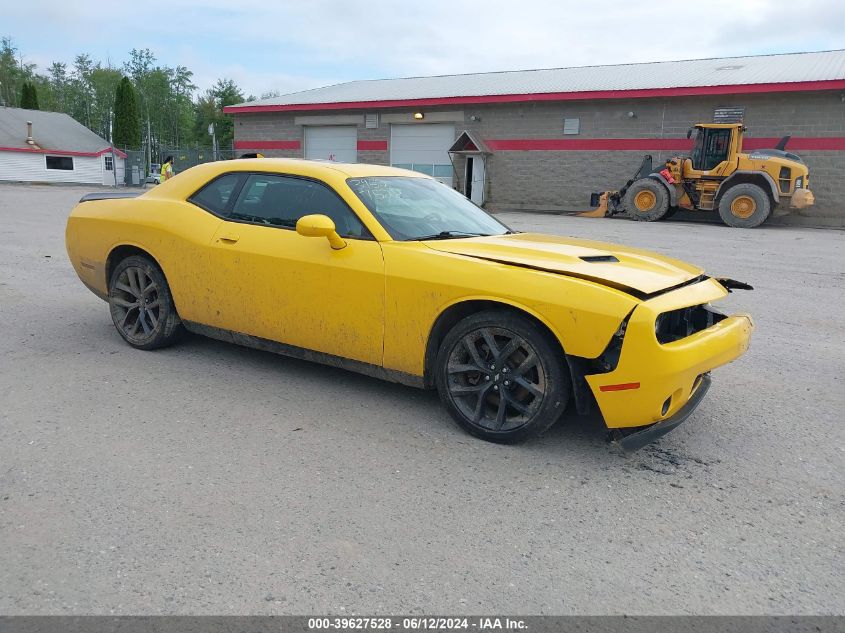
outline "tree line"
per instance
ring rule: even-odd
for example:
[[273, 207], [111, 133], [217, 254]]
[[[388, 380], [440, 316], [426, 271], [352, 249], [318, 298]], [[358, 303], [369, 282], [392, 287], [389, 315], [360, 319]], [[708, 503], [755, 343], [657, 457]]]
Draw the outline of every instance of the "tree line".
[[222, 113], [225, 106], [253, 100], [255, 96], [245, 96], [233, 80], [220, 77], [212, 87], [201, 92], [193, 82], [193, 72], [183, 65], [172, 67], [160, 63], [149, 49], [132, 49], [126, 62], [117, 67], [108, 62], [95, 61], [87, 54], [76, 55], [72, 63], [54, 61], [44, 72], [37, 69], [35, 64], [28, 63], [9, 37], [0, 38], [0, 103], [10, 106], [66, 113], [116, 146], [126, 149], [139, 149], [148, 139], [153, 158], [169, 147], [211, 148], [212, 138], [208, 133], [209, 125], [213, 124], [220, 149], [232, 149], [233, 131], [232, 117]]

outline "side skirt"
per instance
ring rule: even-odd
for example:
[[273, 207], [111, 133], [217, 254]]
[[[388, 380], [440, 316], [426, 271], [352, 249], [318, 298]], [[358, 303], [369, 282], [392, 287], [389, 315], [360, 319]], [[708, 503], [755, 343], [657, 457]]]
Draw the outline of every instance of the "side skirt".
[[218, 340], [298, 359], [339, 368], [387, 381], [418, 388], [425, 388], [423, 377], [384, 368], [380, 366], [286, 344], [259, 337], [188, 321], [182, 321], [185, 328], [194, 333]]

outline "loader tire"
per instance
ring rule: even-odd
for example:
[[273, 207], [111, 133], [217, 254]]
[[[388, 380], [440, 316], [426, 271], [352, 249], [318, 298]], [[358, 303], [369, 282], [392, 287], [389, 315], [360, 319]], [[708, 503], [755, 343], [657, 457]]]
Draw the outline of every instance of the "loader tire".
[[628, 189], [625, 195], [624, 204], [628, 216], [639, 221], [656, 221], [662, 219], [667, 213], [669, 209], [669, 194], [664, 185], [656, 180], [649, 178], [643, 178], [633, 183]]
[[721, 198], [719, 204], [719, 214], [722, 220], [726, 225], [737, 228], [754, 228], [763, 223], [769, 216], [771, 212], [771, 201], [765, 190], [757, 185], [749, 183], [742, 183], [732, 186]]

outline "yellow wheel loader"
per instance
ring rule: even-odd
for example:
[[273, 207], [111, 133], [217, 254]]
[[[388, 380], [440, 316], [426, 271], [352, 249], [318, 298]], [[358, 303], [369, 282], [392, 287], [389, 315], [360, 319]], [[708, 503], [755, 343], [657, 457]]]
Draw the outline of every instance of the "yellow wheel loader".
[[601, 217], [625, 213], [636, 220], [655, 221], [670, 216], [678, 209], [711, 211], [717, 210], [723, 222], [731, 227], [752, 228], [761, 225], [771, 214], [780, 215], [813, 205], [814, 197], [809, 188], [808, 169], [800, 157], [784, 150], [790, 137], [784, 137], [775, 148], [742, 153], [743, 134], [747, 129], [740, 123], [696, 124], [689, 131], [686, 138], [695, 138], [690, 156], [675, 156], [666, 161], [664, 166], [654, 170], [651, 156], [647, 154], [635, 175], [619, 190], [592, 194], [591, 206], [597, 208], [579, 215]]

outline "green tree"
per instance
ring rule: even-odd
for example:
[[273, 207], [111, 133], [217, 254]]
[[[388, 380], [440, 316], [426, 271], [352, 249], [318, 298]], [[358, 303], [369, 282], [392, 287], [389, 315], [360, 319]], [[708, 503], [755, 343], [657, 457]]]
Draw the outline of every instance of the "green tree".
[[123, 77], [122, 73], [116, 69], [102, 66], [98, 63], [91, 72], [88, 79], [92, 96], [91, 117], [91, 128], [95, 133], [109, 140], [112, 136], [112, 132], [114, 115], [115, 95]]
[[239, 88], [232, 79], [218, 79], [214, 86], [199, 96], [195, 104], [195, 120], [194, 131], [196, 142], [199, 146], [210, 147], [213, 139], [208, 133], [208, 126], [213, 123], [219, 147], [223, 151], [233, 149], [233, 117], [223, 112], [224, 107], [244, 102], [245, 98]]
[[113, 144], [118, 147], [136, 150], [141, 148], [141, 132], [135, 91], [129, 79], [124, 77], [118, 86], [115, 94]]
[[17, 48], [15, 47], [11, 38], [3, 37], [0, 41], [0, 102], [13, 108], [19, 104], [19, 97], [22, 93], [22, 82], [33, 80], [35, 73], [35, 65], [25, 63]]
[[220, 148], [226, 150], [233, 148], [234, 128], [233, 116], [223, 113], [223, 108], [240, 103], [244, 102], [244, 97], [240, 89], [232, 79], [218, 79], [212, 90], [217, 102], [218, 110], [218, 120], [216, 126], [216, 132], [219, 145]]
[[74, 100], [71, 78], [68, 76], [66, 63], [54, 61], [48, 69], [48, 78], [51, 88], [53, 102], [51, 105], [51, 110], [67, 113], [72, 115], [72, 107]]
[[20, 107], [26, 109], [35, 110], [39, 110], [38, 98], [35, 85], [29, 81], [22, 82]]

